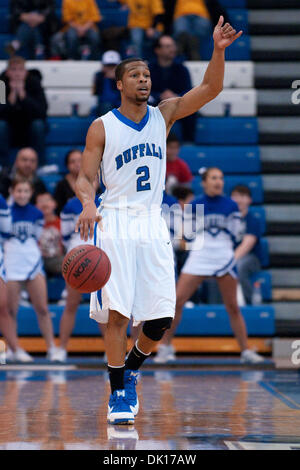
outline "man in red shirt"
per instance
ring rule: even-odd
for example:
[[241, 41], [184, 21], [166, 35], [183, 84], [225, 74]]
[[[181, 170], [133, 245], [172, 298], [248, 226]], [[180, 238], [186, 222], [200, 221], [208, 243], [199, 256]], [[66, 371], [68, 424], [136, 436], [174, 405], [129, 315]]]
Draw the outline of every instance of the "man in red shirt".
[[193, 176], [189, 167], [185, 161], [179, 158], [180, 144], [178, 139], [175, 134], [170, 133], [167, 140], [167, 157], [166, 180], [166, 190], [169, 194], [175, 185], [182, 185], [187, 186], [193, 180]]

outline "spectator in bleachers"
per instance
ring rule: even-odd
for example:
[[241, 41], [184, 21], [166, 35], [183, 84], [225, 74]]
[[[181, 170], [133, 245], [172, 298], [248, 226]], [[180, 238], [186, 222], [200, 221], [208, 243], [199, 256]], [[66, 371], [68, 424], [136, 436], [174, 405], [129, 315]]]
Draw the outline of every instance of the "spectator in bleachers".
[[145, 54], [145, 45], [150, 44], [163, 32], [163, 28], [164, 10], [162, 0], [122, 0], [120, 1], [128, 6], [129, 10], [128, 26], [130, 33], [131, 47], [127, 54], [139, 57], [143, 57]]
[[29, 147], [27, 148], [23, 148], [18, 151], [14, 165], [12, 170], [9, 176], [5, 177], [2, 186], [3, 194], [5, 198], [9, 198], [9, 190], [11, 183], [13, 179], [18, 178], [26, 179], [32, 184], [33, 188], [33, 194], [31, 199], [31, 203], [35, 203], [36, 196], [41, 193], [46, 192], [46, 187], [42, 180], [38, 177], [37, 173], [38, 165], [38, 156], [35, 150]]
[[210, 15], [204, 0], [177, 0], [174, 15], [174, 22], [173, 26], [174, 30], [174, 36], [178, 44], [179, 54], [186, 55], [188, 60], [200, 60], [200, 55], [199, 50], [201, 41], [209, 34], [211, 27]]
[[[154, 44], [154, 51], [157, 59], [149, 63], [149, 67], [151, 75], [152, 84], [151, 99], [151, 104], [156, 105], [163, 100], [175, 97], [182, 96], [192, 88], [190, 75], [188, 69], [176, 59], [177, 53], [176, 43], [172, 37], [163, 34]], [[196, 113], [178, 121], [181, 125], [182, 129], [182, 137], [185, 142], [194, 142], [196, 119]]]
[[39, 245], [41, 250], [44, 264], [44, 269], [48, 275], [54, 275], [61, 274], [62, 263], [64, 256], [64, 250], [62, 240], [60, 218], [56, 215], [55, 211], [57, 204], [52, 194], [47, 192], [38, 195], [36, 199], [36, 207], [43, 213], [45, 222], [43, 228], [42, 234], [39, 241]]
[[55, 0], [11, 0], [10, 4], [11, 8], [11, 17], [12, 31], [16, 37], [8, 46], [8, 50], [12, 55], [17, 53], [27, 59], [42, 59], [49, 54], [49, 39], [56, 30], [58, 26], [58, 21], [55, 14]]
[[239, 278], [246, 304], [252, 304], [253, 284], [251, 280], [252, 275], [261, 269], [258, 250], [259, 248], [259, 242], [262, 235], [259, 221], [249, 210], [250, 206], [252, 202], [251, 193], [247, 186], [239, 185], [232, 190], [231, 197], [238, 205], [244, 226], [244, 233], [242, 241], [235, 250], [235, 258], [237, 261], [237, 266]]
[[47, 103], [44, 91], [38, 74], [26, 70], [25, 65], [25, 60], [21, 57], [15, 56], [9, 60], [7, 68], [1, 75], [0, 80], [4, 81], [6, 88], [6, 104], [0, 105], [0, 162], [4, 162], [8, 160], [11, 146], [20, 147], [27, 145], [35, 149], [39, 156], [40, 164], [44, 165], [45, 145]]
[[102, 115], [106, 113], [114, 108], [118, 108], [120, 105], [120, 93], [116, 86], [115, 73], [116, 66], [118, 65], [121, 60], [120, 54], [116, 51], [110, 50], [104, 53], [102, 57], [102, 70], [96, 73], [94, 80], [93, 90], [93, 94], [98, 97], [98, 104], [95, 110], [93, 110], [97, 117]]
[[[99, 9], [95, 0], [63, 0], [62, 19], [65, 26], [63, 29], [66, 46], [66, 58], [76, 60], [80, 59], [99, 60], [100, 48], [100, 34], [98, 24], [102, 18]], [[80, 46], [82, 46], [82, 50], [80, 53]]]
[[191, 171], [188, 165], [184, 160], [179, 157], [180, 148], [180, 144], [179, 140], [175, 134], [170, 133], [167, 139], [166, 154], [167, 154], [166, 175], [166, 190], [168, 193], [172, 193], [172, 189], [178, 184], [182, 185], [189, 185], [193, 178]]
[[55, 347], [52, 323], [47, 304], [47, 286], [43, 270], [43, 266], [41, 254], [38, 244], [39, 239], [41, 235], [44, 221], [42, 213], [34, 206], [30, 204], [33, 189], [31, 183], [26, 179], [17, 178], [12, 183], [12, 194], [14, 202], [11, 207], [12, 223], [12, 228], [8, 239], [4, 245], [4, 264], [7, 278], [8, 300], [8, 305], [9, 311], [14, 321], [15, 330], [17, 333], [17, 314], [19, 306], [21, 288], [24, 283], [37, 316], [40, 330], [46, 342], [48, 352], [47, 356], [49, 360], [55, 360], [56, 347]]
[[69, 199], [75, 197], [75, 186], [76, 182], [79, 172], [81, 163], [82, 153], [79, 149], [72, 149], [68, 151], [65, 157], [65, 165], [68, 171], [68, 172], [62, 180], [58, 182], [54, 193], [54, 197], [57, 203], [57, 214], [61, 214], [60, 213], [62, 209]]

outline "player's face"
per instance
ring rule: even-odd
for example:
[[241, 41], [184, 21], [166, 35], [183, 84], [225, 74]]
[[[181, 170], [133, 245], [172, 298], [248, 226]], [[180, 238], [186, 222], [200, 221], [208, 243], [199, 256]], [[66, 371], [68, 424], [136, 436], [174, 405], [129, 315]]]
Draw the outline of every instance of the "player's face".
[[231, 196], [231, 197], [238, 205], [240, 211], [242, 212], [247, 211], [250, 205], [251, 205], [252, 199], [246, 194], [242, 194], [236, 191], [234, 191]]
[[12, 195], [14, 200], [18, 205], [23, 206], [24, 206], [28, 204], [32, 196], [32, 192], [31, 185], [25, 182], [24, 183], [20, 183], [15, 186], [12, 192]]
[[222, 195], [224, 186], [224, 176], [222, 172], [217, 169], [213, 169], [209, 171], [205, 181], [202, 182], [206, 194], [212, 197], [220, 195]]
[[150, 73], [149, 69], [145, 63], [141, 62], [133, 62], [126, 65], [126, 68], [122, 80], [117, 81], [117, 86], [120, 91], [127, 98], [132, 100], [137, 103], [147, 102], [149, 98], [151, 90], [151, 80]]

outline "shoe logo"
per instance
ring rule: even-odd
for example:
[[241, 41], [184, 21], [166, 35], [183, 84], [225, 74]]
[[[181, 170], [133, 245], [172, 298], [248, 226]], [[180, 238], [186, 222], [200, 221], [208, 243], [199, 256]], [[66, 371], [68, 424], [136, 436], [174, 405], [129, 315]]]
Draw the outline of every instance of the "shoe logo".
[[119, 390], [117, 391], [116, 392], [116, 393], [118, 397], [122, 396], [125, 397], [125, 390]]

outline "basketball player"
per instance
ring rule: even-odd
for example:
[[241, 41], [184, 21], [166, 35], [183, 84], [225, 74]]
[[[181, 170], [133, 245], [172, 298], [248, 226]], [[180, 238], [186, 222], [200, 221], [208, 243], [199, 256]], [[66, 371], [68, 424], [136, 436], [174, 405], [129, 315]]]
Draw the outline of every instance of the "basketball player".
[[[83, 205], [83, 210], [78, 220], [76, 230], [80, 230], [81, 238], [85, 240], [93, 237], [94, 225], [96, 221], [96, 244], [104, 250], [110, 259], [112, 267], [111, 277], [102, 290], [91, 295], [91, 317], [102, 323], [107, 323], [105, 342], [111, 388], [111, 394], [108, 407], [108, 422], [112, 424], [132, 424], [138, 411], [138, 400], [135, 388], [139, 368], [161, 339], [166, 329], [170, 328], [175, 310], [175, 282], [173, 252], [167, 227], [161, 215], [161, 207], [166, 171], [166, 138], [175, 121], [194, 113], [220, 93], [223, 86], [225, 48], [242, 35], [242, 30], [238, 33], [227, 23], [222, 27], [224, 20], [221, 16], [213, 34], [214, 42], [214, 51], [202, 83], [181, 97], [163, 100], [157, 108], [146, 105], [151, 91], [151, 79], [148, 65], [141, 59], [131, 58], [120, 63], [116, 69], [116, 83], [121, 95], [121, 106], [94, 121], [88, 131], [81, 169], [76, 184], [76, 193]], [[142, 330], [125, 363], [127, 340], [127, 325], [132, 314], [135, 323], [144, 322]], [[101, 197], [101, 203], [97, 211], [94, 201], [95, 193], [92, 182], [100, 166], [106, 190]]]
[[[231, 326], [241, 350], [241, 362], [248, 363], [258, 363], [263, 361], [262, 357], [248, 348], [248, 341], [245, 323], [237, 302], [237, 270], [234, 250], [237, 243], [241, 241], [243, 230], [241, 218], [237, 204], [229, 197], [223, 196], [224, 176], [220, 169], [212, 167], [205, 170], [202, 175], [202, 183], [205, 194], [191, 202], [193, 209], [198, 204], [204, 204], [204, 243], [200, 250], [195, 247], [190, 252], [179, 277], [176, 290], [176, 311], [175, 318], [170, 329], [165, 333], [154, 362], [163, 363], [175, 358], [171, 340], [181, 319], [182, 311], [185, 304], [206, 277], [212, 277], [216, 278], [223, 300], [226, 309], [229, 315]], [[193, 243], [198, 242], [197, 237]]]

